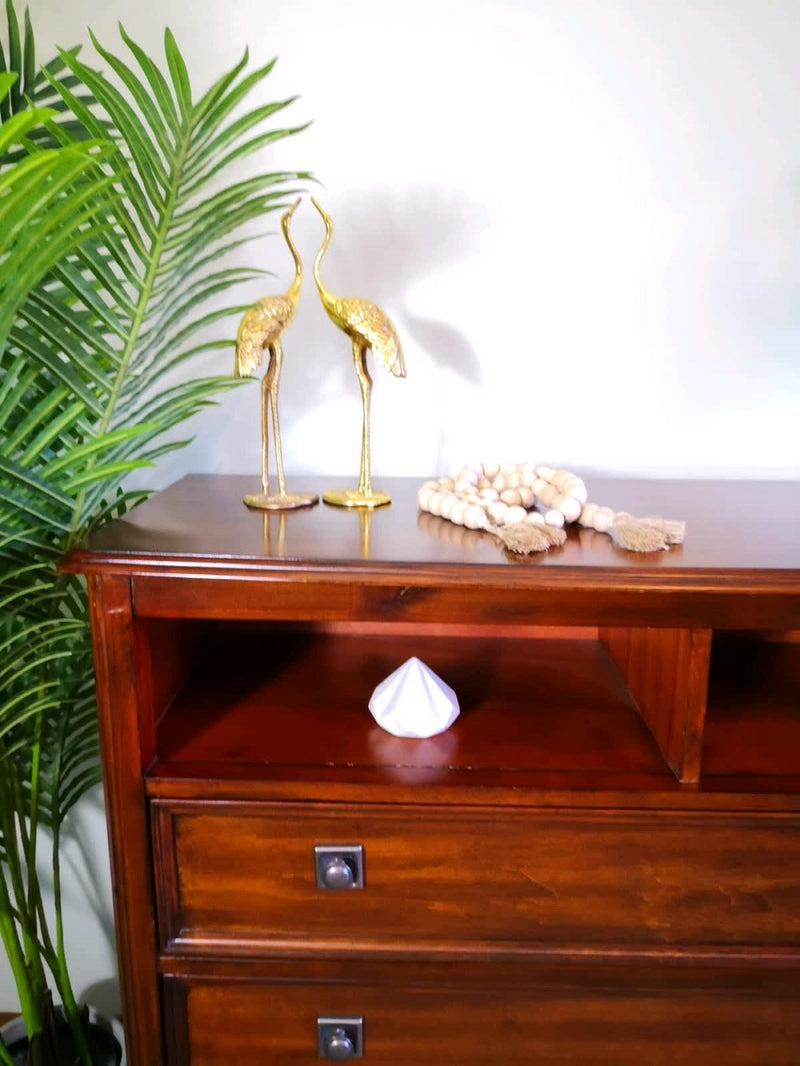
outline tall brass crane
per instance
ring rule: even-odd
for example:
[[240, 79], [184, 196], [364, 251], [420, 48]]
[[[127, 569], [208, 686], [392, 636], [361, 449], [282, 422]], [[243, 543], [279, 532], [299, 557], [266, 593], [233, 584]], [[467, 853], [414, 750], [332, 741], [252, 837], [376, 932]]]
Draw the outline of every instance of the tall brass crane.
[[[278, 387], [283, 360], [282, 335], [294, 316], [297, 307], [302, 280], [302, 264], [290, 234], [290, 220], [299, 203], [299, 198], [282, 216], [281, 225], [284, 236], [295, 265], [295, 275], [286, 294], [268, 296], [260, 300], [245, 313], [240, 323], [237, 335], [234, 374], [238, 378], [251, 376], [260, 364], [265, 350], [269, 357], [267, 370], [262, 381], [261, 398], [261, 421], [262, 443], [261, 455], [262, 493], [245, 495], [244, 502], [250, 507], [269, 510], [280, 510], [307, 506], [317, 502], [318, 496], [311, 494], [286, 494], [278, 413]], [[269, 492], [268, 460], [269, 420], [270, 413], [278, 484], [278, 495]]]
[[332, 221], [313, 197], [312, 201], [325, 223], [326, 235], [314, 261], [314, 277], [323, 307], [333, 323], [351, 338], [355, 368], [361, 390], [362, 404], [362, 436], [360, 476], [357, 490], [338, 489], [326, 491], [322, 496], [326, 502], [340, 506], [373, 508], [390, 502], [390, 496], [373, 490], [371, 484], [370, 433], [370, 407], [372, 380], [367, 369], [366, 354], [370, 349], [383, 366], [397, 377], [406, 377], [406, 370], [399, 339], [390, 318], [374, 304], [358, 298], [342, 298], [331, 293], [324, 285], [320, 277], [320, 263], [331, 239], [333, 230]]

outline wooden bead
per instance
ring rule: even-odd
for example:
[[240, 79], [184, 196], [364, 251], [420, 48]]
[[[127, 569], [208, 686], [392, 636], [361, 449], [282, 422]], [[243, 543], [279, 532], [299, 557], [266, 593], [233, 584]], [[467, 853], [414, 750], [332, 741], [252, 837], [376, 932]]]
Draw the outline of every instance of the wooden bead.
[[531, 489], [536, 478], [536, 474], [533, 465], [529, 464], [525, 464], [520, 469], [520, 476], [521, 484]]
[[508, 509], [507, 505], [501, 501], [498, 501], [488, 506], [488, 515], [495, 524], [502, 525], [505, 520], [505, 515]]
[[441, 516], [441, 506], [446, 498], [446, 494], [441, 492], [433, 492], [429, 501], [429, 512], [436, 516]]
[[596, 531], [603, 533], [609, 529], [614, 520], [615, 516], [614, 511], [606, 507], [598, 507], [594, 518], [593, 527]]
[[577, 520], [581, 513], [582, 507], [581, 503], [576, 499], [569, 497], [563, 497], [558, 509], [562, 512], [566, 521], [573, 522]]
[[478, 506], [473, 505], [466, 508], [463, 519], [463, 524], [466, 528], [473, 529], [478, 529], [486, 526], [486, 516], [482, 508]]
[[509, 506], [518, 506], [522, 503], [520, 492], [513, 488], [507, 488], [500, 493], [500, 499]]
[[510, 525], [525, 521], [527, 514], [526, 510], [522, 506], [516, 505], [518, 506], [510, 506], [507, 511], [505, 517], [505, 525]]
[[455, 507], [459, 502], [458, 497], [450, 493], [443, 501], [440, 508], [440, 513], [441, 517], [451, 520], [453, 511]]
[[545, 524], [559, 528], [563, 528], [564, 522], [564, 517], [562, 513], [555, 509], [547, 509], [544, 513]]
[[456, 503], [451, 513], [450, 520], [457, 525], [463, 525], [464, 516], [469, 504], [462, 500], [456, 500]]

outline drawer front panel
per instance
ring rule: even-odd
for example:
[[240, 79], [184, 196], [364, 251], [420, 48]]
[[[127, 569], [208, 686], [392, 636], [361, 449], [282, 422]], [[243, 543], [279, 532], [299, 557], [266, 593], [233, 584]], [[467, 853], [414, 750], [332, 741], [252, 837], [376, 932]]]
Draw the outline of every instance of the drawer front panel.
[[[530, 945], [693, 945], [797, 947], [800, 942], [800, 818], [791, 815], [634, 812], [556, 812], [481, 808], [458, 810], [441, 807], [356, 807], [349, 805], [210, 803], [153, 801], [161, 938], [165, 946], [211, 950], [236, 946], [255, 951], [268, 944], [283, 950], [309, 944], [347, 950], [369, 941], [405, 949], [458, 941], [466, 951], [482, 943], [519, 951]], [[365, 886], [361, 890], [323, 891], [316, 887], [315, 844], [363, 845]]]
[[169, 1062], [175, 1066], [218, 1066], [222, 1063], [257, 1063], [261, 1066], [318, 1066], [329, 1059], [318, 1057], [317, 1019], [321, 1017], [363, 1018], [363, 1062], [375, 1066], [436, 1066], [496, 1063], [508, 1066], [666, 1066], [689, 1061], [695, 1066], [784, 1066], [796, 1060], [800, 1037], [800, 1000], [731, 991], [674, 990], [619, 993], [574, 989], [525, 989], [518, 986], [452, 987], [393, 987], [351, 980], [316, 984], [230, 981], [172, 977], [164, 979]]

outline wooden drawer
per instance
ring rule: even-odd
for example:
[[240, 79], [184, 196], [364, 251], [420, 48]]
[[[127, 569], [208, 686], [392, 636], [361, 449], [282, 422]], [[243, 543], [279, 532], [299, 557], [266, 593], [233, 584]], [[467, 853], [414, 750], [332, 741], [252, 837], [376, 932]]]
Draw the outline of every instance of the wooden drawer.
[[[775, 814], [511, 809], [173, 801], [152, 801], [160, 933], [163, 947], [197, 952], [338, 950], [429, 951], [458, 943], [462, 951], [524, 952], [533, 948], [694, 946], [797, 948], [800, 938], [800, 816]], [[366, 882], [363, 890], [326, 891], [315, 888], [314, 844], [363, 844]]]
[[684, 988], [532, 988], [523, 980], [480, 980], [476, 968], [460, 968], [461, 984], [453, 986], [443, 979], [437, 986], [424, 977], [410, 984], [390, 985], [387, 979], [342, 978], [312, 982], [285, 980], [245, 980], [175, 976], [163, 979], [169, 1066], [218, 1066], [222, 1063], [252, 1063], [261, 1066], [319, 1066], [316, 1019], [323, 1017], [363, 1018], [363, 1062], [375, 1066], [487, 1066], [672, 1066], [683, 1061], [698, 1066], [785, 1066], [796, 1062], [800, 1038], [800, 1000], [797, 995], [769, 995], [757, 990]]

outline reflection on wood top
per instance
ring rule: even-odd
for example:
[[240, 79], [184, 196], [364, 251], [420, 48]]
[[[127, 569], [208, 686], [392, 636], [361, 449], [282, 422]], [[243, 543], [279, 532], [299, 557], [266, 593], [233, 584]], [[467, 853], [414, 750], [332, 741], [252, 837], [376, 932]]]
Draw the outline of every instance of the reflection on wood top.
[[[632, 480], [592, 478], [589, 484], [592, 501], [641, 516], [655, 515], [687, 521], [686, 543], [665, 552], [642, 554], [618, 550], [607, 536], [573, 526], [564, 548], [522, 557], [505, 552], [490, 534], [467, 530], [417, 510], [416, 493], [423, 478], [381, 479], [381, 488], [392, 494], [392, 505], [370, 512], [356, 512], [324, 505], [280, 515], [251, 511], [242, 504], [242, 495], [252, 487], [252, 476], [189, 475], [150, 499], [126, 516], [93, 534], [86, 545], [72, 553], [67, 568], [77, 570], [161, 568], [188, 559], [213, 565], [296, 569], [385, 569], [505, 567], [551, 570], [597, 568], [630, 576], [652, 572], [682, 574], [703, 572], [717, 576], [743, 570], [797, 580], [800, 567], [800, 483], [785, 481]], [[293, 479], [293, 489], [319, 491], [339, 483], [329, 479]]]

